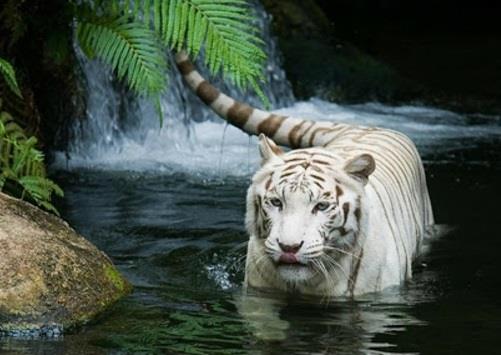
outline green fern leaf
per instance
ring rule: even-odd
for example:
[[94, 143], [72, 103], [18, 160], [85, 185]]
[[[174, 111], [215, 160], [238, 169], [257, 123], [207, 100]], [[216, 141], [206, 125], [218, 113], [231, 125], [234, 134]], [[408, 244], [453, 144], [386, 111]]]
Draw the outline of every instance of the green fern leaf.
[[157, 94], [164, 90], [166, 83], [166, 73], [167, 63], [161, 47], [154, 32], [147, 28], [140, 22], [129, 22], [126, 17], [116, 19], [92, 22], [88, 21], [79, 23], [77, 29], [77, 37], [82, 47], [89, 48], [94, 52], [96, 56], [111, 66], [116, 73], [119, 79], [125, 79], [132, 90], [139, 94], [150, 95]]
[[141, 11], [141, 0], [134, 0], [133, 18], [137, 18], [139, 15]]
[[[80, 16], [77, 28], [77, 37], [81, 47], [88, 56], [99, 58], [110, 65], [119, 78], [126, 80], [130, 88], [138, 93], [154, 97], [164, 89], [166, 82], [166, 62], [159, 39], [165, 46], [178, 51], [185, 49], [191, 57], [196, 58], [203, 50], [206, 65], [213, 76], [220, 73], [240, 88], [252, 87], [267, 106], [269, 103], [259, 85], [264, 81], [263, 67], [266, 56], [262, 49], [263, 44], [253, 23], [254, 19], [245, 0], [136, 0], [112, 1], [97, 0], [93, 4], [86, 7], [91, 10]], [[122, 9], [117, 11], [116, 3], [121, 3]], [[86, 6], [81, 6], [83, 14]]]
[[[205, 50], [205, 63], [213, 75], [220, 72], [237, 86], [243, 88], [251, 85], [266, 104], [263, 92], [259, 88], [259, 84], [264, 78], [262, 70], [266, 56], [262, 49], [263, 43], [257, 34], [257, 29], [252, 25], [253, 18], [249, 10], [247, 2], [242, 0], [163, 0], [161, 8], [162, 13], [167, 15], [159, 16], [162, 24], [153, 26], [156, 30], [160, 29], [162, 39], [167, 43], [169, 47], [177, 50], [186, 49], [189, 55], [195, 58], [203, 46]], [[154, 7], [153, 12], [160, 12], [159, 7]]]
[[145, 26], [149, 26], [150, 22], [150, 1], [148, 0], [142, 0], [144, 1], [143, 8], [143, 15], [144, 23], [147, 25]]
[[154, 98], [153, 102], [154, 108], [160, 120], [160, 128], [162, 128], [164, 120], [163, 111], [161, 106], [161, 102], [159, 94], [158, 96]]
[[3, 77], [7, 85], [13, 93], [14, 92], [17, 96], [22, 97], [16, 78], [15, 71], [11, 64], [9, 62], [2, 58], [0, 58], [0, 73]]
[[46, 209], [59, 215], [57, 210], [50, 202], [53, 193], [61, 197], [64, 195], [63, 192], [57, 184], [46, 178], [38, 176], [24, 176], [19, 179], [19, 183], [23, 188], [26, 193], [38, 204]]
[[11, 182], [16, 186], [20, 186], [22, 190], [22, 198], [28, 197], [29, 200], [44, 208], [57, 214], [59, 213], [50, 202], [53, 193], [59, 196], [63, 196], [63, 191], [58, 185], [46, 177], [43, 153], [36, 149], [37, 140], [33, 137], [27, 137], [21, 127], [15, 123], [11, 115], [6, 112], [0, 112], [0, 191], [4, 190], [8, 184], [7, 181]]
[[162, 7], [162, 0], [154, 0], [153, 8], [154, 24], [154, 28], [157, 33], [161, 33]]

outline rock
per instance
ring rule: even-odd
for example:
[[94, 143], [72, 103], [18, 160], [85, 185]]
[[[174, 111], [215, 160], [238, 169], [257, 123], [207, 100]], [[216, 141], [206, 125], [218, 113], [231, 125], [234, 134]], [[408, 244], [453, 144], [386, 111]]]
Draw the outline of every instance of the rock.
[[422, 89], [402, 77], [389, 66], [372, 55], [339, 38], [335, 25], [333, 14], [327, 12], [320, 6], [322, 2], [317, 0], [262, 0], [263, 5], [272, 16], [272, 24], [273, 32], [279, 39], [278, 43], [283, 57], [283, 67], [292, 86], [295, 97], [299, 99], [307, 99], [313, 96], [339, 103], [354, 103], [372, 101], [394, 102], [415, 97]]
[[299, 36], [310, 38], [313, 37], [329, 37], [329, 34], [332, 30], [332, 24], [321, 8], [317, 5], [315, 0], [261, 0], [262, 3], [266, 9], [273, 17], [272, 25], [273, 33], [281, 38], [293, 38]]
[[350, 44], [337, 42], [335, 45], [316, 38], [302, 38], [298, 36], [291, 40], [284, 39], [280, 41], [280, 47], [284, 56], [284, 68], [293, 87], [295, 96], [301, 99], [305, 99], [314, 96], [335, 102], [352, 103], [376, 100], [388, 102], [407, 95], [415, 89], [390, 67], [359, 50]]
[[95, 318], [123, 296], [131, 292], [131, 286], [120, 274], [107, 256], [68, 226], [66, 222], [27, 203], [0, 193], [0, 334], [29, 336], [38, 335], [55, 336], [68, 329], [85, 323]]

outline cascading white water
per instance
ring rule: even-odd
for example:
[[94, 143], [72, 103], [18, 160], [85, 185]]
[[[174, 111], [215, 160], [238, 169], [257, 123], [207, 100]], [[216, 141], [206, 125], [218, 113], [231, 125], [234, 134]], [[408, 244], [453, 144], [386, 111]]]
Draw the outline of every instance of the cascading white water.
[[[164, 114], [164, 126], [159, 129], [159, 120], [150, 103], [127, 94], [114, 81], [111, 73], [102, 63], [87, 60], [76, 47], [87, 89], [87, 119], [73, 124], [69, 146], [67, 152], [56, 152], [55, 167], [64, 169], [81, 168], [116, 170], [158, 171], [162, 172], [185, 171], [207, 175], [219, 174], [248, 175], [257, 165], [256, 139], [226, 124], [213, 113], [188, 90], [176, 70], [172, 70], [167, 92], [163, 95], [161, 104]], [[387, 127], [404, 132], [413, 138], [424, 155], [461, 147], [466, 143], [472, 144], [475, 137], [501, 134], [501, 129], [498, 118], [476, 116], [474, 125], [470, 123], [471, 118], [440, 109], [418, 106], [407, 106], [393, 107], [375, 103], [345, 106], [314, 99], [304, 102], [295, 102], [290, 86], [280, 65], [280, 58], [276, 43], [270, 33], [270, 18], [258, 1], [253, 1], [253, 7], [257, 15], [269, 58], [266, 68], [268, 83], [264, 91], [275, 109], [282, 113], [317, 120], [326, 120]], [[223, 91], [240, 100], [258, 107], [261, 103], [255, 95], [243, 93], [219, 79], [214, 79], [213, 83]], [[170, 56], [171, 66], [175, 67]]]
[[[221, 149], [223, 134], [226, 130], [220, 119], [194, 96], [185, 85], [175, 67], [172, 55], [168, 54], [172, 70], [169, 80], [169, 86], [162, 98], [161, 103], [164, 115], [164, 125], [160, 129], [158, 116], [149, 101], [135, 98], [131, 94], [126, 94], [114, 80], [111, 71], [98, 61], [88, 60], [76, 45], [75, 50], [80, 63], [87, 91], [87, 104], [86, 119], [74, 122], [70, 134], [71, 139], [66, 153], [56, 152], [55, 166], [59, 168], [91, 168], [149, 170], [180, 168], [190, 166], [214, 172], [216, 165], [225, 166], [225, 153], [229, 148], [231, 155], [238, 154], [240, 163], [247, 160], [240, 159], [240, 153], [246, 154], [248, 150], [248, 138], [242, 146], [241, 133], [229, 128], [224, 141], [224, 150]], [[265, 40], [268, 59], [266, 66], [267, 86], [263, 89], [273, 108], [289, 106], [295, 102], [291, 88], [280, 65], [279, 55], [276, 43], [271, 37], [269, 25], [271, 19], [258, 1], [253, 1], [253, 9], [256, 13], [257, 27], [261, 28], [262, 36]], [[255, 94], [243, 92], [215, 77], [214, 84], [230, 95], [255, 106], [260, 106], [261, 102]], [[209, 73], [205, 71], [203, 65], [198, 65], [204, 76], [209, 77]], [[231, 166], [239, 170], [238, 166]]]

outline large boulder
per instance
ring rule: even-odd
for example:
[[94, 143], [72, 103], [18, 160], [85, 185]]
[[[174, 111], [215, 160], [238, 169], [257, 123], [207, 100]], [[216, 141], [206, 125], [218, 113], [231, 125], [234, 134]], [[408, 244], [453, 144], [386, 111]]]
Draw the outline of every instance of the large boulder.
[[0, 193], [0, 334], [21, 335], [58, 334], [63, 331], [90, 321], [131, 290], [131, 286], [120, 274], [106, 255], [68, 226], [66, 222], [27, 203]]

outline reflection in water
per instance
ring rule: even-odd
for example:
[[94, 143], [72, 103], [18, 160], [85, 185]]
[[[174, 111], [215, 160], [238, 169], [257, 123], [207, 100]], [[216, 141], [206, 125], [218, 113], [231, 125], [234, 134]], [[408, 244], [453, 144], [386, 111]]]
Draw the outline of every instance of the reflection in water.
[[313, 352], [326, 353], [333, 351], [337, 353], [357, 353], [376, 349], [391, 348], [395, 345], [378, 341], [374, 338], [379, 334], [393, 334], [406, 331], [408, 326], [425, 326], [426, 322], [418, 319], [409, 312], [416, 302], [432, 301], [430, 297], [417, 300], [409, 299], [409, 292], [404, 296], [399, 287], [377, 295], [370, 295], [353, 300], [347, 299], [339, 299], [321, 302], [313, 298], [308, 299], [291, 296], [284, 297], [267, 295], [257, 295], [254, 291], [249, 295], [239, 294], [236, 298], [236, 304], [240, 314], [243, 318], [256, 338], [264, 342], [280, 342], [286, 345], [286, 349], [299, 351], [309, 349]]

